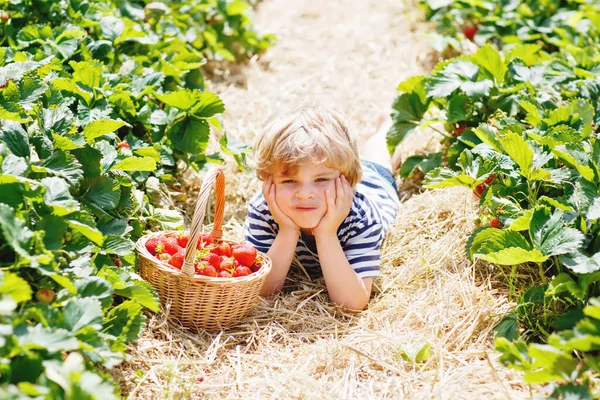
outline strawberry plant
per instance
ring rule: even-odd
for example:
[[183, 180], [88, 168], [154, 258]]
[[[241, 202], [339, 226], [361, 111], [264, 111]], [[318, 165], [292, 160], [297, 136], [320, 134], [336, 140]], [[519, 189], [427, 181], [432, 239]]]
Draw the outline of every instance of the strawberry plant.
[[[473, 53], [439, 63], [430, 75], [410, 78], [398, 86], [400, 93], [393, 106], [394, 125], [387, 136], [391, 149], [418, 128], [431, 127], [442, 133], [442, 152], [413, 156], [406, 160], [400, 171], [404, 177], [418, 169], [425, 174], [424, 187], [466, 186], [479, 198], [482, 225], [469, 237], [466, 248], [469, 259], [481, 259], [497, 265], [509, 266], [510, 273], [507, 277], [516, 306], [495, 328], [496, 344], [506, 365], [524, 371], [526, 382], [539, 384], [557, 382], [552, 396], [559, 398], [574, 396], [590, 398], [598, 386], [590, 376], [599, 373], [595, 343], [600, 342], [600, 333], [594, 328], [600, 287], [600, 145], [597, 126], [600, 121], [598, 76], [600, 57], [598, 50], [597, 4], [577, 1], [509, 2], [463, 1], [424, 1], [428, 20], [436, 21], [440, 50], [448, 44], [461, 51], [461, 34], [482, 47]], [[528, 288], [515, 287], [519, 268], [524, 264], [537, 266], [539, 273], [538, 283]]]
[[[145, 327], [144, 309], [159, 311], [159, 305], [155, 290], [135, 273], [135, 241], [149, 230], [183, 229], [183, 219], [178, 211], [162, 208], [155, 195], [159, 183], [174, 184], [183, 167], [202, 168], [205, 163], [219, 160], [221, 156], [205, 154], [212, 126], [221, 126], [218, 118], [225, 108], [217, 95], [205, 91], [200, 67], [209, 60], [232, 59], [239, 60], [268, 48], [273, 38], [254, 33], [248, 19], [249, 6], [240, 1], [175, 2], [162, 6], [158, 3], [42, 0], [34, 1], [0, 1], [0, 204], [0, 344], [0, 398], [119, 398], [107, 371], [124, 360], [127, 344], [136, 340]], [[241, 160], [246, 149], [221, 137], [222, 150]], [[182, 259], [177, 251], [166, 260], [177, 266]], [[171, 252], [180, 243], [175, 239], [166, 249]], [[157, 242], [154, 251], [164, 252], [165, 245]]]

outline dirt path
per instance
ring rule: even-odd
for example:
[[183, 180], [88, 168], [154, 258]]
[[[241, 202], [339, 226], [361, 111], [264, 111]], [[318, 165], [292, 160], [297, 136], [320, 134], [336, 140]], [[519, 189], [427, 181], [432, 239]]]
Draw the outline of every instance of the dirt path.
[[[382, 250], [382, 277], [376, 285], [374, 297], [367, 311], [352, 315], [331, 305], [324, 291], [324, 283], [293, 276], [285, 292], [272, 299], [262, 301], [255, 313], [238, 328], [224, 332], [192, 334], [167, 325], [163, 320], [153, 319], [143, 338], [131, 350], [132, 359], [121, 370], [123, 386], [131, 398], [252, 398], [295, 399], [373, 399], [377, 398], [440, 399], [524, 398], [530, 396], [519, 375], [499, 366], [489, 338], [490, 330], [508, 306], [498, 271], [473, 265], [464, 258], [464, 244], [473, 228], [478, 209], [471, 195], [463, 190], [444, 190], [416, 195], [403, 204], [397, 223]], [[315, 1], [264, 0], [254, 21], [260, 30], [277, 34], [279, 44], [237, 72], [208, 83], [209, 89], [219, 94], [228, 108], [223, 121], [229, 136], [250, 142], [265, 118], [275, 111], [315, 101], [343, 110], [360, 132], [373, 130], [378, 115], [389, 110], [396, 95], [396, 85], [407, 77], [425, 72], [420, 59], [429, 57], [429, 48], [420, 33], [411, 31], [417, 13], [399, 0], [345, 0]], [[260, 186], [250, 173], [237, 172], [232, 162], [228, 176], [228, 217], [227, 234], [240, 236], [246, 201]], [[429, 344], [429, 356], [417, 363], [406, 353]], [[424, 147], [423, 139], [417, 137], [404, 145], [407, 153]]]

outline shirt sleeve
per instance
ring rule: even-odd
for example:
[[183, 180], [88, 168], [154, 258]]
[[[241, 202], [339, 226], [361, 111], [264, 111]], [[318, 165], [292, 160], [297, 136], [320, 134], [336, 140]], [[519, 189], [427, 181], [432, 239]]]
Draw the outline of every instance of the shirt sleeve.
[[370, 277], [376, 277], [381, 275], [380, 268], [380, 250], [382, 242], [385, 236], [384, 226], [380, 222], [372, 221], [368, 222], [360, 221], [353, 227], [351, 235], [343, 246], [344, 252], [349, 263], [359, 277], [363, 278]]
[[248, 204], [248, 212], [244, 226], [244, 235], [247, 242], [263, 253], [267, 253], [276, 237], [276, 233], [273, 224], [269, 221], [273, 220], [266, 204], [262, 207], [256, 207], [251, 203]]

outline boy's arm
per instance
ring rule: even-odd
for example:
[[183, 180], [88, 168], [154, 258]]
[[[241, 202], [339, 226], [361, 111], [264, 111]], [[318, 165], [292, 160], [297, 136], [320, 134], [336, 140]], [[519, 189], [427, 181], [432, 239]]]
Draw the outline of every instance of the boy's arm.
[[363, 310], [366, 306], [370, 298], [372, 283], [372, 277], [360, 278], [347, 259], [342, 247], [336, 234], [333, 235], [322, 235], [315, 238], [320, 261], [328, 292], [331, 299], [335, 303], [350, 309], [359, 310]]
[[267, 276], [263, 285], [260, 295], [265, 296], [279, 292], [283, 286], [294, 256], [299, 236], [299, 232], [292, 229], [280, 229], [267, 254], [272, 261], [272, 268], [270, 272]]
[[[349, 214], [354, 196], [353, 190], [344, 176], [340, 175], [335, 181], [335, 194], [326, 189], [325, 195], [327, 204], [327, 211], [317, 226], [313, 229], [321, 266], [330, 298], [334, 302], [345, 307], [357, 310], [361, 310], [365, 308], [370, 297], [371, 291], [372, 277], [361, 278], [350, 264], [337, 236], [337, 229]], [[363, 230], [364, 233], [369, 234], [368, 230]]]

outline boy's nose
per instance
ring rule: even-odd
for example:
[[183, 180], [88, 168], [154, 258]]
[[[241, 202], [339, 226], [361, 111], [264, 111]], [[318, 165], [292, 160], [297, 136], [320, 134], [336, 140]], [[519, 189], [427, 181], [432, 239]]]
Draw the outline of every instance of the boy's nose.
[[299, 199], [311, 199], [315, 197], [314, 190], [311, 188], [306, 187], [302, 187], [301, 189], [300, 187], [296, 193], [296, 197]]

